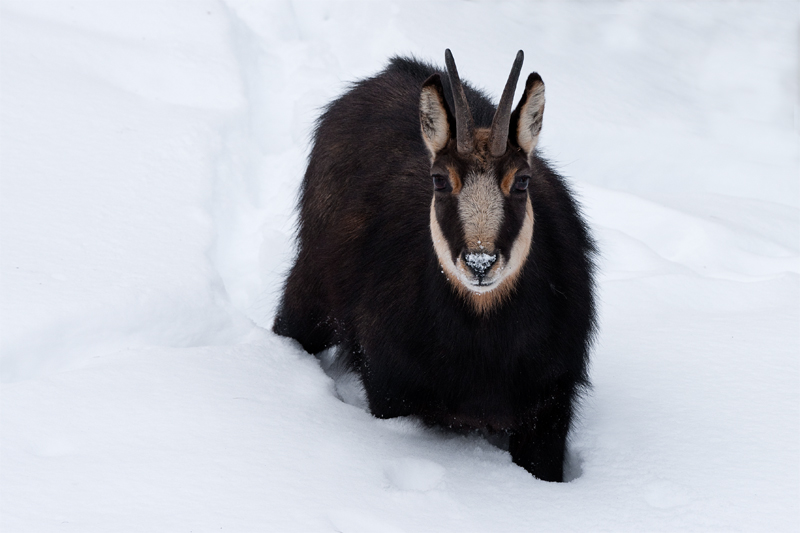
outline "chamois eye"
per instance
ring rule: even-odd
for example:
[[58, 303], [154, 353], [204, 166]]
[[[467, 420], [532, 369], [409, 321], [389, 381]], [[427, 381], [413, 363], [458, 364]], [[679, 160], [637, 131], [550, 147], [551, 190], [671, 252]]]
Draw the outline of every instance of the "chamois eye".
[[521, 192], [526, 190], [528, 187], [530, 179], [530, 176], [525, 175], [517, 177], [514, 185], [514, 189]]
[[447, 180], [444, 176], [437, 174], [432, 176], [433, 181], [434, 189], [440, 191], [445, 190], [447, 186]]

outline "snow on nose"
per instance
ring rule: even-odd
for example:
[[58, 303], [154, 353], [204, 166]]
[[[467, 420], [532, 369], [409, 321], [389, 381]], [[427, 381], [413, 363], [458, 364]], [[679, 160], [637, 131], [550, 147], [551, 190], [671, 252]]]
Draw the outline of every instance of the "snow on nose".
[[464, 260], [468, 267], [472, 270], [474, 274], [480, 277], [483, 277], [486, 271], [490, 269], [492, 265], [496, 262], [497, 256], [496, 254], [489, 254], [481, 252], [482, 253], [466, 253], [464, 256]]

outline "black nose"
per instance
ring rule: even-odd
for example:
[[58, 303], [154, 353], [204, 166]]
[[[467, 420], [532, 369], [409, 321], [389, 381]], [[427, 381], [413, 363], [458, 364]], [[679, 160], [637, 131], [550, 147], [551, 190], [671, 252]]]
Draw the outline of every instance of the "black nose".
[[497, 254], [488, 254], [482, 251], [478, 252], [464, 252], [462, 258], [464, 262], [476, 277], [484, 278], [486, 272], [490, 269], [497, 259]]

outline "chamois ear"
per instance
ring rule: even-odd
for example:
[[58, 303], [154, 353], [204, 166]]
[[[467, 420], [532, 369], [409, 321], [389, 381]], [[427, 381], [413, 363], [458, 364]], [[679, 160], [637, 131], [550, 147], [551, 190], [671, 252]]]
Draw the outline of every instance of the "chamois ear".
[[419, 113], [422, 137], [433, 159], [446, 146], [450, 139], [450, 113], [444, 96], [442, 83], [439, 74], [434, 74], [425, 81], [421, 89]]
[[518, 145], [530, 158], [537, 144], [542, 125], [542, 120], [545, 101], [545, 89], [544, 84], [540, 76], [536, 72], [529, 74], [523, 96], [511, 118], [512, 132], [516, 134], [516, 141]]

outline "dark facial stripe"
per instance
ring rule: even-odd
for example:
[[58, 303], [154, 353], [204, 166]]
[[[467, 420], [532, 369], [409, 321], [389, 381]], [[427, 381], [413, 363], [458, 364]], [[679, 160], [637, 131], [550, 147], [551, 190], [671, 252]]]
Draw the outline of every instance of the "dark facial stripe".
[[452, 261], [455, 263], [459, 253], [465, 246], [465, 242], [463, 236], [464, 232], [458, 212], [458, 200], [456, 196], [450, 195], [440, 195], [436, 197], [435, 206], [436, 217], [443, 235], [446, 241], [452, 255]]
[[520, 232], [525, 218], [527, 199], [527, 194], [519, 198], [512, 198], [504, 204], [504, 222], [498, 235], [497, 242], [497, 247], [505, 254], [509, 254], [512, 247]]

